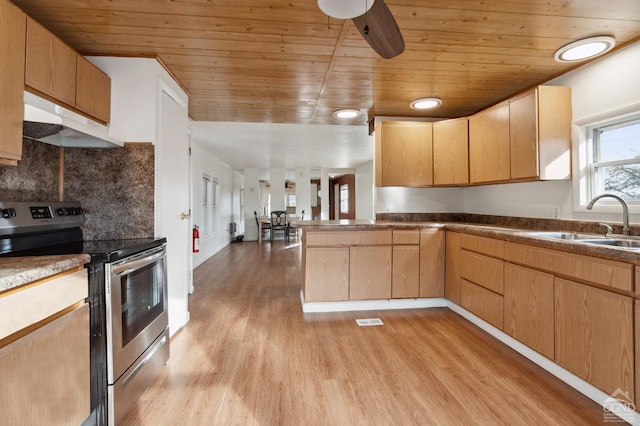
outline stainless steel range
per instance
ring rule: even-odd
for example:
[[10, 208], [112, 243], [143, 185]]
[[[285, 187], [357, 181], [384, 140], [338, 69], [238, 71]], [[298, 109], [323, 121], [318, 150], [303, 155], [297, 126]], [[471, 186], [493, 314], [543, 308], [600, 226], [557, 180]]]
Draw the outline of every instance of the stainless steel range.
[[84, 211], [79, 203], [0, 202], [0, 256], [23, 256], [86, 253], [91, 255], [91, 262], [86, 265], [89, 277], [90, 332], [91, 346], [91, 414], [84, 425], [116, 425], [127, 413], [143, 391], [157, 375], [169, 357], [168, 315], [167, 308], [166, 238], [84, 241], [82, 237], [82, 227], [85, 221]]

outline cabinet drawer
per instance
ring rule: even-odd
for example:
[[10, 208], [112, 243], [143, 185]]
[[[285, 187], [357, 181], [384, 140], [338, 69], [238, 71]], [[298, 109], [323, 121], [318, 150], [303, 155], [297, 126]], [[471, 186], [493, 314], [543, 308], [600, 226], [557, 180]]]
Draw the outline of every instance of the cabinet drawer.
[[495, 239], [466, 234], [462, 234], [461, 241], [461, 247], [466, 250], [481, 253], [490, 256], [502, 259], [504, 255], [504, 241]]
[[0, 340], [20, 330], [45, 319], [87, 298], [88, 294], [88, 276], [85, 268], [71, 273], [64, 273], [4, 292], [0, 294]]
[[463, 250], [461, 252], [461, 277], [465, 279], [499, 294], [503, 295], [504, 271], [504, 262], [474, 253]]
[[350, 231], [306, 231], [306, 246], [340, 246], [363, 245], [390, 245], [392, 241], [392, 234], [391, 229], [386, 229], [382, 230]]
[[504, 304], [503, 297], [497, 294], [463, 279], [460, 282], [461, 304], [464, 308], [498, 328], [503, 330], [503, 316]]
[[589, 256], [568, 253], [536, 247], [515, 243], [507, 243], [505, 254], [505, 260], [517, 263], [553, 273], [561, 276], [610, 287], [626, 291], [632, 291], [633, 285], [633, 266], [626, 263]]
[[420, 229], [403, 230], [395, 229], [393, 231], [393, 244], [404, 245], [416, 245], [420, 244]]

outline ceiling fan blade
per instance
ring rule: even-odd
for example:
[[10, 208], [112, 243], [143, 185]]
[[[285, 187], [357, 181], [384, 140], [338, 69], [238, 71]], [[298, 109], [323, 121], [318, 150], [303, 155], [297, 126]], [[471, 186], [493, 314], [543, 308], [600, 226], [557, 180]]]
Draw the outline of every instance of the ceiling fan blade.
[[352, 18], [352, 21], [363, 37], [373, 49], [377, 53], [384, 59], [390, 59], [396, 57], [404, 51], [405, 47], [404, 41], [398, 25], [390, 10], [383, 0], [375, 0], [370, 10], [366, 13], [358, 17]]

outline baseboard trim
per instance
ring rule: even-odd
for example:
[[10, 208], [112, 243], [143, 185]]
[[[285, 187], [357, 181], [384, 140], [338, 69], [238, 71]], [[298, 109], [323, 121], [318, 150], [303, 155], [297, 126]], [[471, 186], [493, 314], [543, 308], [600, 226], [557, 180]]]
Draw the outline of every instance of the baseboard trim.
[[301, 290], [301, 295], [302, 309], [304, 313], [317, 313], [340, 312], [357, 311], [380, 310], [417, 309], [424, 308], [447, 307], [447, 299], [441, 298], [396, 299], [382, 300], [358, 301], [324, 302], [304, 302], [304, 295]]

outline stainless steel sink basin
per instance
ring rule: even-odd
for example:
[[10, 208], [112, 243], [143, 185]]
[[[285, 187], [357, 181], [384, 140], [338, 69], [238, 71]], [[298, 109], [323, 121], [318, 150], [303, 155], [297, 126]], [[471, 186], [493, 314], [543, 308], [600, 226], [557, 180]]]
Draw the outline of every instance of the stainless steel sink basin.
[[567, 240], [596, 240], [600, 239], [605, 240], [607, 239], [603, 236], [592, 234], [587, 234], [564, 232], [559, 232], [537, 231], [531, 231], [529, 232], [524, 232], [524, 234], [531, 236], [543, 238], [547, 238]]
[[640, 240], [626, 239], [620, 239], [602, 238], [604, 239], [584, 240], [580, 240], [583, 242], [593, 244], [603, 245], [624, 248], [636, 248], [640, 249]]

